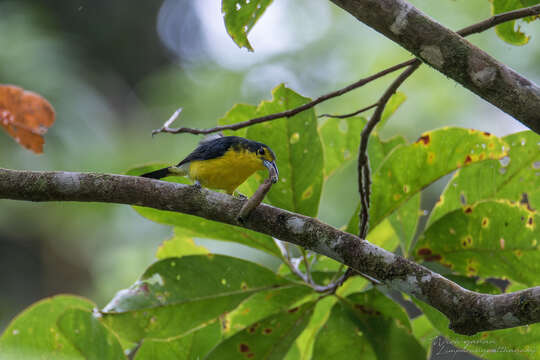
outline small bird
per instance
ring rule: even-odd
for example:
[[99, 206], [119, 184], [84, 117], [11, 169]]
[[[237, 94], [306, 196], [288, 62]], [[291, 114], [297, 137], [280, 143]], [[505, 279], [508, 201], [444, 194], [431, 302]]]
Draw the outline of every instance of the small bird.
[[232, 195], [236, 189], [256, 171], [267, 168], [271, 175], [272, 182], [276, 183], [278, 179], [278, 169], [275, 162], [276, 158], [274, 153], [267, 145], [237, 136], [222, 136], [217, 138], [203, 139], [195, 150], [191, 152], [188, 156], [175, 166], [168, 167], [140, 175], [144, 177], [158, 179], [168, 176], [187, 176], [194, 181], [196, 186], [202, 186], [213, 189], [221, 189]]

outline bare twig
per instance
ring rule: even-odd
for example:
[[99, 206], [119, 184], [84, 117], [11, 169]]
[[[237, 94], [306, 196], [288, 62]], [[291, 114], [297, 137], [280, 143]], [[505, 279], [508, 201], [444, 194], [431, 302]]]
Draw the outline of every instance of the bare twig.
[[369, 110], [377, 106], [379, 104], [377, 103], [370, 105], [354, 112], [346, 114], [340, 115], [327, 114], [323, 114], [318, 116], [320, 118], [324, 117], [335, 118], [343, 119], [344, 118], [348, 118], [354, 116], [355, 116], [361, 113]]
[[508, 21], [516, 20], [522, 18], [529, 16], [540, 15], [540, 5], [535, 5], [529, 7], [507, 12], [498, 14], [492, 17], [457, 31], [458, 34], [464, 37], [473, 34], [482, 32], [490, 28]]
[[422, 64], [418, 61], [409, 66], [406, 70], [397, 77], [387, 89], [378, 101], [378, 105], [374, 113], [363, 129], [361, 135], [361, 140], [359, 148], [358, 163], [358, 181], [362, 207], [360, 214], [359, 236], [364, 239], [367, 234], [369, 218], [369, 214], [371, 183], [369, 160], [367, 154], [367, 149], [369, 137], [374, 128], [380, 121], [385, 107], [390, 98], [397, 90], [402, 83]]
[[199, 129], [183, 127], [179, 128], [169, 128], [165, 126], [159, 129], [153, 130], [152, 134], [161, 133], [171, 133], [176, 134], [180, 133], [203, 134], [207, 134], [227, 130], [236, 130], [256, 124], [281, 118], [288, 118], [313, 107], [329, 99], [342, 95], [366, 84], [383, 76], [405, 67], [413, 63], [416, 59], [412, 59], [388, 68], [368, 77], [358, 80], [358, 81], [343, 88], [321, 96], [310, 102], [293, 109], [256, 118], [251, 119], [247, 121], [205, 129]]

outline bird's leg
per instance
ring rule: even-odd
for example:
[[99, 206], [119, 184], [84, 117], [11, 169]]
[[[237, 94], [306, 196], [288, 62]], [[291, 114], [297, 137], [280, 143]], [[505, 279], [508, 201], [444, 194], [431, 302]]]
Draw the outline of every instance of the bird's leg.
[[197, 189], [201, 189], [202, 187], [202, 186], [199, 180], [195, 180], [193, 185], [191, 185]]

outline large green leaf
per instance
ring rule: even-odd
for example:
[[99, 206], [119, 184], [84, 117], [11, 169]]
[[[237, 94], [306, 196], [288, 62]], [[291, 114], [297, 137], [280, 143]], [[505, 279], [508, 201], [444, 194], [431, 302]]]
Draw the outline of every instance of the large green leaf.
[[318, 333], [313, 354], [315, 359], [325, 359], [329, 358], [342, 359], [360, 358], [393, 359], [397, 358], [404, 359], [426, 359], [426, 353], [423, 347], [411, 334], [411, 327], [406, 314], [401, 307], [375, 289], [351, 295], [336, 304], [332, 310], [330, 317], [325, 325]]
[[224, 337], [229, 337], [262, 319], [267, 317], [275, 313], [297, 306], [302, 302], [305, 302], [316, 295], [312, 288], [302, 285], [287, 287], [258, 292], [254, 294], [244, 301], [235, 309], [225, 316], [223, 321], [224, 325], [223, 332]]
[[391, 214], [388, 218], [396, 234], [399, 239], [403, 254], [408, 255], [411, 249], [410, 248], [415, 235], [421, 213], [420, 210], [420, 193], [417, 193], [403, 205]]
[[218, 255], [193, 255], [180, 258], [170, 258], [159, 261], [152, 265], [134, 285], [128, 289], [120, 291], [103, 311], [103, 321], [123, 337], [132, 341], [138, 341], [144, 338], [167, 338], [186, 335], [212, 322], [218, 317], [232, 310], [256, 292], [295, 286], [291, 282], [276, 275], [269, 270], [256, 264], [235, 258]]
[[109, 359], [114, 360], [125, 358], [122, 348], [115, 335], [102, 325], [98, 319], [93, 315], [91, 311], [72, 308], [62, 314], [58, 320], [57, 324], [63, 334], [73, 345], [85, 359], [105, 360]]
[[220, 323], [217, 321], [211, 324], [180, 338], [176, 338], [164, 340], [158, 340], [144, 339], [136, 354], [135, 360], [148, 360], [163, 359], [186, 360], [196, 360], [203, 359], [206, 354], [219, 342], [221, 338]]
[[[444, 315], [434, 308], [420, 301], [413, 299], [415, 303], [424, 313], [434, 327], [447, 338], [452, 345], [465, 350], [484, 359], [495, 360], [506, 360], [510, 359], [523, 360], [535, 360], [540, 358], [540, 347], [537, 346], [540, 341], [540, 324], [536, 324], [515, 328], [478, 333], [478, 334], [471, 336], [458, 335], [449, 329], [449, 321]], [[455, 349], [442, 350], [440, 355], [448, 354], [452, 351], [455, 356]]]
[[269, 5], [271, 4], [272, 0], [253, 0], [249, 1], [241, 0], [222, 0], [222, 11], [227, 31], [231, 37], [240, 48], [245, 47], [252, 52], [253, 50], [247, 38], [247, 35]]
[[[361, 131], [366, 123], [366, 119], [362, 117], [353, 117], [344, 119], [331, 118], [326, 120], [320, 128], [320, 132], [324, 150], [325, 159], [324, 172], [325, 179], [329, 177], [352, 162], [357, 162]], [[402, 144], [406, 144], [406, 140], [400, 136], [396, 136], [386, 140], [381, 140], [377, 134], [373, 133], [370, 137], [368, 144], [368, 154], [372, 171], [376, 170], [386, 156], [397, 146]]]
[[299, 307], [289, 309], [268, 317], [251, 325], [251, 326], [227, 339], [222, 342], [207, 356], [206, 360], [217, 359], [221, 360], [246, 358], [259, 359], [274, 359], [279, 360], [283, 359], [298, 336], [307, 325], [313, 312], [315, 302], [309, 302]]
[[91, 311], [96, 305], [83, 298], [72, 296], [59, 295], [39, 301], [25, 310], [14, 319], [5, 330], [0, 338], [0, 354], [8, 359], [25, 359], [35, 357], [41, 359], [83, 359], [82, 355], [68, 339], [64, 337], [57, 323], [60, 316], [67, 310], [75, 308]]
[[[344, 359], [358, 359], [375, 360], [377, 358], [369, 342], [361, 329], [356, 324], [350, 313], [349, 306], [342, 302], [338, 302], [333, 307], [329, 318], [324, 325], [319, 331], [315, 340], [313, 350], [313, 360], [319, 360], [333, 359], [337, 360]], [[380, 336], [385, 336], [381, 333]]]
[[463, 205], [475, 203], [481, 200], [494, 199], [506, 199], [511, 201], [528, 203], [531, 208], [540, 210], [540, 159], [540, 153], [539, 149], [540, 135], [530, 131], [525, 131], [506, 136], [502, 139], [509, 145], [508, 156], [500, 160], [487, 160], [459, 170], [448, 184], [432, 212], [427, 225], [432, 223], [450, 211], [460, 209]]
[[381, 165], [372, 176], [372, 191], [370, 213], [370, 228], [374, 227], [422, 189], [436, 180], [458, 168], [486, 159], [497, 159], [506, 155], [502, 148], [506, 145], [502, 140], [490, 134], [477, 131], [458, 128], [445, 128], [425, 133], [415, 143], [405, 146], [399, 146], [387, 156]]
[[323, 325], [325, 324], [329, 317], [333, 306], [337, 300], [337, 297], [333, 296], [327, 296], [318, 300], [310, 320], [304, 331], [298, 337], [295, 343], [285, 358], [287, 360], [308, 360], [312, 359], [313, 353], [313, 348], [317, 334]]
[[419, 240], [416, 249], [416, 255], [429, 261], [439, 261], [448, 266], [454, 271], [470, 276], [491, 277], [503, 277], [513, 279], [524, 284], [533, 285], [539, 283], [540, 263], [539, 227], [540, 217], [536, 211], [531, 211], [524, 205], [502, 200], [481, 202], [450, 212], [432, 224]]
[[357, 161], [357, 157], [360, 140], [360, 134], [367, 121], [364, 117], [352, 117], [344, 119], [331, 118], [326, 120], [320, 128], [321, 139], [323, 144], [324, 154], [324, 174], [325, 178], [329, 177], [337, 171], [353, 161]]
[[[498, 36], [506, 42], [513, 45], [523, 45], [529, 42], [530, 37], [520, 31], [520, 25], [516, 25], [516, 21], [508, 21], [501, 24], [497, 25], [495, 29]], [[525, 7], [531, 6], [540, 3], [538, 0], [491, 0], [492, 4], [492, 13], [493, 15], [514, 10]]]
[[407, 98], [404, 93], [398, 91], [392, 95], [387, 103], [381, 116], [381, 119], [374, 129], [377, 131], [383, 127], [384, 127], [389, 118], [395, 113], [400, 106], [404, 103]]
[[[275, 152], [277, 158], [276, 162], [279, 169], [279, 182], [273, 185], [267, 196], [272, 205], [291, 211], [300, 213], [312, 217], [317, 215], [322, 188], [323, 176], [323, 153], [321, 141], [317, 127], [317, 119], [313, 109], [309, 109], [289, 118], [278, 119], [248, 127], [247, 138], [265, 143]], [[257, 107], [257, 116], [262, 116], [298, 107], [311, 100], [301, 96], [292, 90], [280, 85], [273, 90], [273, 99], [269, 101], [264, 101]], [[260, 175], [256, 173], [255, 178]]]

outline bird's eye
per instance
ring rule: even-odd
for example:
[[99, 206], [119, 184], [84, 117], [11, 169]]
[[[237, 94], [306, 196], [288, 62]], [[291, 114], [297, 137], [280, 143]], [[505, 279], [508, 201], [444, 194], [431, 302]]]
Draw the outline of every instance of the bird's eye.
[[265, 153], [264, 149], [263, 148], [259, 148], [257, 152], [258, 152], [259, 155], [264, 155]]

